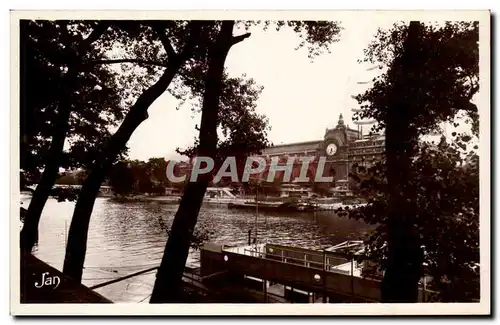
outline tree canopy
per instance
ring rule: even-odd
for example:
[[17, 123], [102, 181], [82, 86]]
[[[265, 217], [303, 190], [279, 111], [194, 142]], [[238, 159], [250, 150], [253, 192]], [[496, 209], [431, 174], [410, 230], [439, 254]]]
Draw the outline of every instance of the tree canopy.
[[124, 113], [121, 101], [123, 93], [117, 83], [116, 73], [101, 65], [92, 66], [84, 72], [76, 73], [73, 79], [67, 76], [68, 67], [88, 57], [102, 58], [94, 46], [85, 49], [89, 51], [82, 54], [80, 46], [84, 39], [95, 26], [96, 22], [76, 21], [21, 21], [21, 84], [20, 91], [21, 105], [20, 109], [21, 133], [21, 168], [27, 180], [32, 183], [37, 181], [49, 154], [50, 143], [58, 125], [57, 120], [61, 107], [63, 95], [71, 111], [68, 124], [67, 142], [60, 168], [73, 168], [85, 166], [93, 152], [111, 135], [110, 128], [114, 127], [123, 119]]
[[[221, 122], [220, 118], [223, 108], [225, 95], [229, 93], [224, 93], [226, 77], [224, 66], [229, 50], [235, 45], [250, 37], [250, 32], [234, 36], [235, 21], [212, 22], [217, 27], [214, 33], [208, 37], [207, 60], [196, 66], [191, 66], [195, 72], [199, 71], [195, 80], [201, 80], [203, 87], [197, 87], [198, 83], [188, 78], [184, 80], [192, 84], [191, 90], [193, 94], [202, 93], [201, 108], [202, 114], [201, 118], [199, 143], [196, 147], [196, 154], [216, 159], [218, 152], [218, 142], [217, 129]], [[181, 286], [182, 276], [191, 240], [206, 189], [211, 178], [211, 175], [204, 175], [195, 183], [191, 182], [187, 184], [177, 212], [174, 219], [157, 276], [150, 302], [153, 303], [178, 301], [181, 294]], [[301, 22], [291, 22], [287, 24], [294, 27], [296, 32], [311, 35], [306, 41], [311, 41], [311, 48], [328, 48], [329, 44], [335, 40], [340, 30], [337, 23], [331, 22], [311, 22], [310, 24]], [[246, 28], [259, 22], [244, 22]], [[277, 29], [281, 28], [285, 23], [277, 22]], [[239, 108], [238, 102], [232, 102], [232, 106]], [[270, 22], [264, 24], [269, 27]], [[311, 55], [316, 55], [314, 51]]]
[[[114, 165], [109, 176], [110, 185], [115, 195], [125, 197], [129, 195], [137, 194], [164, 195], [166, 187], [179, 187], [179, 184], [170, 182], [167, 178], [166, 173], [167, 166], [169, 162], [163, 158], [151, 158], [147, 161], [133, 160], [123, 160]], [[174, 167], [174, 174], [179, 175], [179, 170]]]
[[[441, 298], [446, 301], [468, 301], [479, 296], [479, 271], [477, 266], [479, 262], [479, 158], [475, 148], [470, 151], [468, 144], [477, 141], [478, 122], [478, 110], [472, 99], [478, 90], [478, 24], [474, 22], [447, 23], [443, 26], [422, 25], [421, 40], [416, 47], [419, 63], [418, 70], [411, 70], [412, 76], [402, 76], [403, 68], [394, 62], [403, 52], [403, 40], [409, 27], [396, 24], [391, 30], [379, 31], [375, 40], [367, 47], [365, 61], [388, 66], [388, 71], [375, 79], [372, 88], [356, 97], [363, 108], [357, 117], [375, 119], [378, 123], [373, 131], [384, 131], [387, 112], [394, 98], [389, 95], [397, 85], [412, 87], [411, 98], [408, 93], [400, 94], [399, 102], [414, 104], [398, 107], [409, 111], [409, 126], [412, 136], [408, 183], [402, 187], [403, 195], [412, 199], [411, 204], [414, 224], [418, 233], [419, 243], [424, 249], [423, 260], [426, 274], [433, 276], [432, 287], [440, 292]], [[369, 200], [367, 206], [338, 212], [377, 226], [375, 231], [367, 240], [367, 257], [378, 261], [383, 269], [386, 265], [388, 249], [390, 186], [387, 181], [388, 171], [386, 158], [363, 166], [355, 165], [351, 175], [352, 189]], [[453, 132], [451, 138], [442, 137], [438, 144], [424, 140], [420, 137], [438, 129], [442, 122], [454, 123], [457, 127], [456, 117], [465, 112], [466, 120], [471, 126], [471, 133]]]
[[[236, 157], [238, 176], [240, 180], [246, 157], [253, 154], [259, 154], [263, 149], [272, 145], [267, 139], [267, 133], [270, 129], [269, 120], [263, 115], [255, 112], [257, 100], [264, 88], [256, 83], [252, 78], [248, 78], [246, 74], [237, 77], [229, 76], [225, 70], [222, 78], [223, 84], [219, 101], [219, 111], [217, 119], [219, 134], [216, 158], [216, 165], [220, 166], [226, 157], [232, 156]], [[274, 28], [278, 31], [284, 28], [291, 28], [298, 36], [299, 42], [295, 50], [306, 46], [308, 53], [308, 57], [312, 59], [326, 52], [330, 53], [330, 46], [337, 41], [342, 28], [338, 22], [324, 21], [236, 21], [235, 28], [248, 32], [240, 35], [241, 38], [250, 36], [250, 31], [254, 28], [267, 29]], [[200, 61], [195, 64], [187, 65], [180, 74], [175, 86], [169, 89], [172, 95], [181, 101], [180, 106], [188, 104], [194, 113], [200, 113], [203, 97], [208, 61]], [[177, 148], [176, 152], [193, 158], [197, 153], [200, 138], [195, 138], [193, 146], [183, 149]], [[220, 27], [221, 21], [214, 21], [212, 27], [216, 30]], [[213, 30], [206, 36], [214, 38]]]
[[[387, 95], [396, 83], [407, 82], [413, 90], [413, 98], [407, 98], [401, 94], [406, 101], [418, 100], [416, 111], [412, 113], [413, 119], [410, 126], [414, 131], [420, 135], [431, 133], [439, 127], [441, 122], [453, 122], [455, 117], [463, 112], [467, 117], [465, 123], [471, 124], [473, 134], [477, 136], [479, 128], [478, 110], [472, 99], [479, 89], [479, 27], [478, 22], [446, 22], [444, 26], [429, 23], [424, 25], [418, 49], [419, 70], [413, 72], [412, 78], [404, 78], [402, 66], [393, 64], [395, 59], [401, 56], [404, 50], [403, 42], [407, 34], [408, 26], [402, 23], [395, 24], [393, 28], [388, 30], [379, 29], [374, 41], [365, 49], [365, 58], [359, 61], [379, 65], [380, 68], [391, 67], [388, 71], [377, 77], [373, 81], [373, 87], [356, 97], [362, 108], [361, 112], [355, 114], [354, 120], [361, 118], [374, 119], [378, 122], [374, 131], [384, 130], [385, 115], [391, 99]], [[405, 109], [409, 109], [408, 104]]]

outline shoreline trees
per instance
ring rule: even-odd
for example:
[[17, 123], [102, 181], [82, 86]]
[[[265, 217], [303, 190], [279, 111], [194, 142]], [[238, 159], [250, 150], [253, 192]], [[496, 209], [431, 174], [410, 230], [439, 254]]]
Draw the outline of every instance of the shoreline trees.
[[[423, 274], [424, 263], [431, 274], [445, 301], [463, 301], [478, 293], [476, 264], [479, 260], [479, 191], [478, 154], [469, 145], [478, 134], [478, 110], [472, 99], [479, 89], [478, 22], [447, 23], [442, 26], [412, 22], [408, 25], [396, 25], [390, 30], [381, 30], [365, 52], [367, 62], [389, 66], [388, 71], [374, 80], [373, 87], [356, 97], [362, 108], [359, 117], [377, 120], [375, 131], [386, 131], [386, 158], [368, 168], [357, 167], [353, 175], [357, 191], [370, 199], [367, 206], [342, 213], [378, 226], [367, 242], [368, 255], [377, 260], [385, 271], [382, 292], [383, 302], [416, 302], [418, 281]], [[464, 123], [471, 125], [470, 133], [452, 133], [451, 139], [443, 138], [437, 146], [421, 138], [430, 132], [439, 130], [442, 123], [452, 123], [456, 127], [459, 123], [456, 118], [465, 113]]]
[[[207, 187], [213, 175], [205, 174], [196, 182], [187, 183], [166, 244], [164, 254], [157, 275], [150, 303], [157, 303], [178, 302], [181, 296], [182, 278], [193, 232], [197, 222], [198, 213]], [[219, 120], [219, 112], [223, 111], [221, 104], [224, 97], [224, 68], [226, 57], [232, 47], [250, 36], [250, 32], [233, 37], [234, 21], [214, 22], [220, 26], [217, 33], [212, 37], [212, 41], [208, 47], [208, 55], [205, 67], [201, 70], [204, 74], [204, 83], [201, 89], [203, 96], [201, 108], [202, 116], [200, 128], [199, 143], [196, 149], [196, 155], [212, 158], [216, 158], [218, 141], [217, 128], [221, 120]], [[307, 42], [309, 46], [309, 55], [313, 57], [321, 53], [321, 50], [328, 50], [331, 43], [335, 41], [340, 29], [335, 22], [305, 22], [293, 21], [289, 22], [277, 21], [277, 30], [286, 24], [300, 35], [306, 35], [303, 45]], [[244, 108], [252, 104], [252, 97], [248, 103], [243, 96], [243, 101], [230, 101], [231, 107]], [[244, 22], [247, 27], [254, 25], [260, 22]], [[265, 27], [269, 26], [272, 22], [264, 22]]]
[[[125, 148], [128, 141], [135, 130], [148, 116], [147, 110], [154, 101], [165, 92], [179, 70], [190, 58], [198, 45], [197, 41], [202, 31], [202, 22], [194, 21], [187, 23], [181, 21], [171, 22], [148, 21], [138, 26], [136, 22], [119, 23], [119, 28], [134, 37], [138, 35], [144, 36], [148, 39], [158, 38], [167, 54], [166, 58], [161, 55], [155, 59], [157, 64], [166, 68], [159, 78], [151, 85], [143, 88], [135, 102], [129, 109], [122, 123], [118, 129], [108, 140], [100, 150], [100, 154], [96, 157], [78, 197], [69, 230], [63, 272], [78, 282], [81, 282], [86, 250], [87, 239], [90, 220], [95, 201], [101, 185], [121, 151]], [[146, 56], [151, 55], [143, 48], [139, 53]], [[177, 45], [179, 49], [175, 51], [172, 44]], [[174, 37], [168, 38], [166, 30]]]
[[84, 66], [84, 62], [90, 57], [100, 58], [101, 54], [96, 51], [94, 45], [109, 26], [104, 22], [86, 21], [36, 21], [20, 20], [21, 60], [20, 71], [20, 113], [21, 123], [20, 160], [22, 187], [38, 183], [27, 211], [21, 237], [20, 248], [25, 252], [30, 252], [36, 241], [41, 213], [59, 173], [60, 168], [88, 167], [88, 158], [94, 154], [98, 146], [109, 134], [108, 127], [112, 127], [122, 119], [122, 108], [120, 104], [121, 93], [115, 81], [113, 73], [99, 66]]

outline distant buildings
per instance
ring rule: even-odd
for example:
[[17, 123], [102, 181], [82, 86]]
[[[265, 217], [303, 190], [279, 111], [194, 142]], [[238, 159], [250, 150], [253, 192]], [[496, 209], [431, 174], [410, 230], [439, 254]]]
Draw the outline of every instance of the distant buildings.
[[[380, 135], [370, 136], [363, 136], [359, 130], [355, 130], [345, 125], [342, 115], [341, 113], [336, 127], [326, 129], [324, 136], [322, 140], [294, 143], [274, 146], [263, 150], [262, 155], [269, 163], [272, 157], [280, 157], [280, 161], [286, 163], [287, 158], [291, 156], [297, 157], [310, 156], [316, 157], [311, 164], [311, 175], [315, 175], [319, 157], [324, 156], [326, 160], [323, 176], [327, 177], [332, 176], [336, 187], [347, 182], [349, 173], [354, 163], [365, 165], [369, 164], [373, 159], [377, 159], [384, 153], [385, 147], [385, 137]], [[302, 164], [296, 161], [291, 181], [299, 175]], [[267, 179], [267, 170], [262, 173], [261, 179]], [[276, 177], [282, 177], [283, 172], [276, 174]]]
[[[361, 131], [350, 128], [344, 122], [342, 114], [340, 114], [337, 124], [334, 128], [326, 128], [323, 139], [312, 141], [292, 143], [273, 146], [263, 150], [260, 156], [267, 161], [266, 169], [261, 173], [250, 177], [259, 180], [263, 186], [271, 186], [275, 185], [281, 187], [281, 196], [291, 196], [297, 194], [306, 195], [314, 185], [314, 179], [318, 165], [319, 158], [324, 156], [326, 160], [322, 176], [327, 177], [333, 177], [333, 183], [321, 185], [329, 189], [333, 189], [338, 193], [343, 191], [348, 193], [348, 176], [354, 164], [367, 166], [372, 161], [378, 159], [385, 153], [385, 137], [380, 135], [367, 135], [363, 136]], [[269, 167], [273, 157], [279, 157], [279, 165], [285, 165], [289, 157], [296, 157], [295, 161], [291, 177], [289, 182], [283, 182], [284, 171], [276, 172], [274, 180], [269, 181], [268, 177]], [[300, 174], [303, 163], [299, 161], [297, 157], [313, 157], [314, 159], [309, 165], [309, 170], [307, 175], [310, 179], [310, 183], [293, 185], [294, 181]], [[189, 175], [192, 169], [191, 163], [180, 163], [177, 168], [176, 175]]]

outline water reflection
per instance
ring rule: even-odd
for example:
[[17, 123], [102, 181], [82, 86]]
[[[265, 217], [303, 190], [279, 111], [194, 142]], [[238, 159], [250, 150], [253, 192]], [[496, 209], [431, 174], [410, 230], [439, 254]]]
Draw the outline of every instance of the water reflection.
[[[90, 224], [84, 274], [84, 283], [88, 285], [99, 283], [105, 279], [127, 274], [145, 267], [158, 264], [161, 259], [166, 241], [166, 231], [171, 225], [178, 205], [149, 202], [119, 203], [103, 198], [97, 198]], [[252, 229], [252, 236], [257, 230], [257, 241], [319, 249], [336, 244], [349, 239], [359, 239], [365, 231], [369, 230], [369, 226], [359, 222], [339, 217], [330, 212], [286, 214], [259, 213], [258, 217], [251, 211], [230, 210], [223, 206], [203, 206], [200, 212], [197, 228], [211, 230], [210, 241], [230, 246], [247, 244], [248, 238], [248, 230]], [[65, 241], [75, 203], [59, 203], [51, 198], [45, 206], [40, 223], [39, 245], [35, 254], [43, 260], [61, 270], [64, 258]], [[123, 293], [123, 284], [120, 290], [114, 288], [120, 286], [104, 287], [100, 292], [114, 301], [138, 301], [144, 298], [139, 295], [149, 293], [155, 276], [148, 275], [142, 278], [128, 281], [126, 290], [127, 294]], [[23, 197], [23, 206], [28, 206], [30, 197]], [[196, 258], [200, 253], [193, 251], [190, 258]]]

